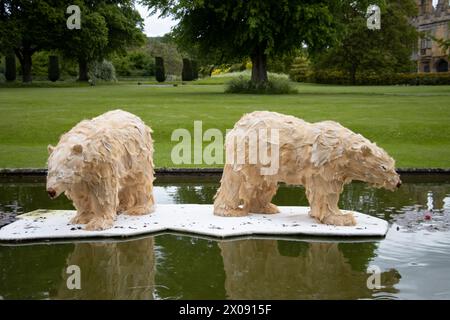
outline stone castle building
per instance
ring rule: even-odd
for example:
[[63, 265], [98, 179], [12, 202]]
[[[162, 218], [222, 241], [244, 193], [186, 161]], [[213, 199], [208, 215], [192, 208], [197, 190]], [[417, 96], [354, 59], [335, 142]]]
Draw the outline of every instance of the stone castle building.
[[449, 56], [449, 52], [445, 52], [432, 37], [440, 39], [450, 39], [450, 0], [440, 0], [436, 1], [430, 0], [417, 0], [419, 15], [413, 19], [413, 23], [419, 31], [425, 35], [420, 38], [417, 52], [413, 56], [413, 58], [417, 63], [418, 72], [448, 72]]

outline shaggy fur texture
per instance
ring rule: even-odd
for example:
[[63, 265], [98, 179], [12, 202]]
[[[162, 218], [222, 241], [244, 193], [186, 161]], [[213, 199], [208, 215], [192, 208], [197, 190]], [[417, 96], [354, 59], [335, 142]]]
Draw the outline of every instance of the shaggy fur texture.
[[[227, 135], [225, 145], [227, 155], [245, 152], [245, 163], [241, 164], [234, 159], [227, 159], [220, 186], [215, 198], [214, 213], [221, 216], [243, 216], [250, 212], [255, 213], [273, 214], [279, 212], [277, 207], [271, 203], [272, 197], [276, 194], [278, 182], [294, 185], [303, 185], [311, 208], [310, 215], [321, 223], [336, 225], [356, 225], [355, 218], [350, 214], [343, 214], [338, 207], [338, 201], [344, 185], [356, 180], [367, 182], [377, 187], [382, 187], [393, 190], [401, 184], [399, 176], [395, 171], [395, 161], [382, 149], [359, 134], [357, 134], [333, 121], [326, 121], [311, 124], [295, 117], [272, 112], [253, 112], [242, 117]], [[261, 175], [261, 168], [265, 167], [260, 163], [253, 164], [249, 160], [248, 138], [254, 130], [278, 129], [280, 141], [274, 141], [269, 133], [265, 142], [270, 154], [277, 147], [279, 152], [279, 168], [274, 175]]]
[[57, 147], [48, 146], [49, 151], [47, 185], [47, 191], [51, 198], [55, 198], [63, 192], [73, 203], [78, 212], [71, 222], [75, 224], [86, 224], [85, 230], [102, 230], [112, 227], [117, 213], [125, 213], [131, 215], [140, 215], [154, 212], [153, 185], [154, 176], [153, 165], [153, 144], [150, 128], [146, 126], [140, 118], [122, 110], [114, 110], [106, 113], [91, 120], [85, 120], [81, 122], [61, 137]]

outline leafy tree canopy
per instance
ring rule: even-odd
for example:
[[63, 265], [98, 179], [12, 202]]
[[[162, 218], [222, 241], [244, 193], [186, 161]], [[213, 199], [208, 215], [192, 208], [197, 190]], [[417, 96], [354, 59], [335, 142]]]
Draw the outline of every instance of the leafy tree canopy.
[[[401, 72], [410, 71], [412, 66], [411, 55], [417, 43], [417, 32], [410, 22], [410, 18], [417, 14], [417, 8], [414, 0], [362, 0], [358, 1], [341, 1], [338, 8], [336, 8], [337, 16], [340, 26], [339, 40], [318, 55], [312, 56], [316, 69], [335, 69], [349, 73], [354, 83], [357, 72]], [[378, 4], [381, 10], [381, 30], [371, 30], [367, 28], [367, 21], [366, 12], [369, 4]]]
[[249, 0], [245, 1], [237, 0], [140, 0], [145, 4], [155, 13], [159, 10], [162, 16], [170, 15], [179, 20], [178, 24], [174, 29], [174, 33], [179, 43], [196, 47], [200, 54], [206, 55], [220, 51], [224, 59], [231, 59], [251, 57], [253, 66], [252, 75], [252, 81], [257, 82], [267, 81], [267, 57], [280, 55], [305, 45], [311, 50], [317, 50], [329, 44], [335, 36], [335, 25], [331, 9], [334, 1], [330, 0]]

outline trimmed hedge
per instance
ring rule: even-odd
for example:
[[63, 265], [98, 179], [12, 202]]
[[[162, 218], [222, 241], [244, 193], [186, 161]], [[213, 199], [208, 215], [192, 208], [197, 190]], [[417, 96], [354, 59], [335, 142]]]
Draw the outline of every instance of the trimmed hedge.
[[16, 62], [15, 55], [7, 55], [5, 58], [5, 77], [7, 81], [15, 81], [16, 79]]
[[192, 76], [193, 80], [197, 80], [199, 77], [199, 70], [198, 66], [197, 61], [193, 60], [191, 62], [192, 72]]
[[165, 71], [164, 66], [164, 61], [162, 57], [155, 57], [155, 77], [158, 82], [164, 82], [166, 79]]
[[183, 58], [182, 79], [182, 81], [192, 81], [193, 79], [193, 72], [191, 60], [187, 59], [188, 58]]
[[[381, 74], [368, 73], [366, 74], [360, 74], [356, 76], [356, 85], [450, 85], [450, 72], [444, 72], [440, 73], [403, 73]], [[291, 74], [291, 79], [300, 82], [308, 82], [325, 84], [348, 85], [352, 85], [351, 77], [347, 74], [339, 71], [318, 71], [314, 72], [310, 72], [306, 74], [296, 75]]]
[[58, 56], [51, 55], [50, 57], [49, 55], [48, 70], [48, 79], [53, 82], [59, 80], [60, 76], [59, 61]]

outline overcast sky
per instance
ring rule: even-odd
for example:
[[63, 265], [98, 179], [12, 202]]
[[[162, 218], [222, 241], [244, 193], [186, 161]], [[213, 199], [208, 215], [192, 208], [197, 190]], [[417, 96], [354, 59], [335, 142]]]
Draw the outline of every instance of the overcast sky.
[[148, 17], [148, 12], [147, 8], [137, 4], [136, 7], [140, 14], [144, 20], [145, 25], [144, 29], [144, 33], [148, 36], [154, 37], [157, 36], [161, 36], [169, 32], [170, 32], [172, 26], [174, 26], [177, 22], [169, 18], [159, 19], [157, 14], [150, 17]]

